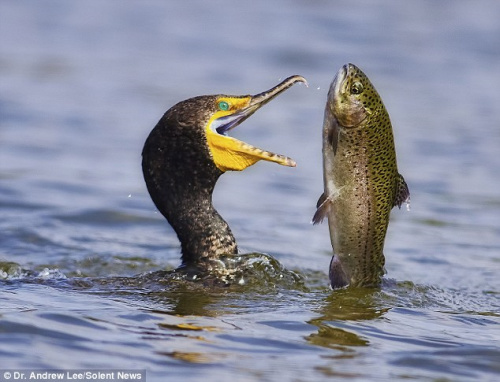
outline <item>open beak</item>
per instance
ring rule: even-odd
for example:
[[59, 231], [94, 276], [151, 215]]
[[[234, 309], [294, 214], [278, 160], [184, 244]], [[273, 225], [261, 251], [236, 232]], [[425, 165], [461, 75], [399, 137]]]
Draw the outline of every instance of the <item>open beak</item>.
[[227, 132], [240, 124], [244, 121], [260, 108], [281, 93], [296, 83], [301, 82], [307, 85], [307, 82], [304, 77], [296, 75], [286, 79], [274, 87], [264, 92], [248, 97], [246, 102], [241, 107], [230, 114], [224, 115], [213, 120], [210, 125], [211, 134], [207, 137], [216, 165], [223, 171], [232, 170], [242, 170], [260, 160], [265, 160], [292, 167], [296, 166], [295, 161], [288, 157], [257, 148], [227, 135]]

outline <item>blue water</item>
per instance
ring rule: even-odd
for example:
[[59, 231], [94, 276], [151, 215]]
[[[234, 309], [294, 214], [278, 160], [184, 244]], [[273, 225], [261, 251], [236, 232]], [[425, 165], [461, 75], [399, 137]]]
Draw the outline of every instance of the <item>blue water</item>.
[[[108, 368], [147, 369], [147, 380], [290, 381], [346, 380], [496, 381], [500, 374], [500, 108], [499, 80], [500, 66], [500, 4], [496, 1], [348, 1], [256, 1], [240, 4], [218, 1], [165, 2], [167, 1], [0, 1], [0, 369], [55, 368]], [[143, 142], [162, 114], [176, 102], [202, 93], [253, 94], [266, 90], [293, 73], [307, 77], [310, 87], [294, 86], [232, 132], [239, 140], [295, 158], [297, 169], [262, 162], [240, 173], [226, 173], [217, 184], [213, 202], [230, 225], [243, 253], [267, 253], [271, 256], [255, 255], [254, 272], [244, 276], [245, 284], [223, 288], [168, 282], [156, 272], [179, 265], [179, 244], [173, 231], [153, 206], [143, 181], [140, 164]], [[412, 199], [411, 211], [393, 210], [385, 247], [387, 275], [382, 289], [329, 290], [327, 273], [331, 250], [327, 227], [309, 224], [322, 189], [321, 128], [327, 89], [337, 69], [351, 61], [364, 70], [380, 92], [393, 121], [399, 168], [409, 185]]]

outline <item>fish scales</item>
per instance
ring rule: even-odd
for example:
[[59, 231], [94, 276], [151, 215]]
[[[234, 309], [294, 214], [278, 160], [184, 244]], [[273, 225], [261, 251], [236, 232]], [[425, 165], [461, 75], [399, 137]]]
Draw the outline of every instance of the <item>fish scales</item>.
[[324, 192], [318, 202], [317, 211], [313, 219], [314, 224], [320, 222], [324, 217], [328, 217], [330, 235], [334, 254], [330, 266], [330, 278], [332, 287], [342, 287], [347, 285], [368, 286], [378, 285], [383, 274], [385, 260], [383, 249], [391, 209], [396, 205], [400, 206], [404, 202], [409, 202], [409, 190], [402, 176], [398, 173], [394, 140], [390, 118], [379, 95], [366, 75], [353, 64], [347, 64], [340, 69], [333, 81], [328, 94], [323, 127], [323, 150]]

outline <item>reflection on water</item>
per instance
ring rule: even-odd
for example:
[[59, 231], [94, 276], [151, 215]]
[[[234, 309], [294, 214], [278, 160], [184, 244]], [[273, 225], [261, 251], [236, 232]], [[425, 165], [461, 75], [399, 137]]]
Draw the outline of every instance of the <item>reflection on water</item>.
[[379, 307], [382, 302], [380, 298], [380, 293], [378, 289], [370, 288], [350, 288], [334, 292], [325, 300], [325, 305], [322, 309], [322, 316], [320, 320], [370, 320], [381, 316], [387, 309]]
[[318, 327], [318, 332], [306, 337], [312, 344], [347, 351], [351, 350], [346, 346], [365, 346], [369, 344], [368, 339], [358, 335], [357, 333], [344, 329], [343, 322], [353, 320], [372, 320], [381, 317], [390, 308], [380, 308], [380, 304], [375, 295], [379, 293], [378, 289], [356, 288], [349, 288], [347, 289], [335, 291], [325, 299], [324, 306], [321, 307], [321, 316], [310, 320], [309, 323]]
[[[494, 78], [500, 70], [500, 4], [494, 0], [397, 2], [387, 1], [322, 2], [254, 1], [234, 7], [218, 1], [164, 2], [41, 1], [33, 2], [0, 2], [0, 343], [0, 365], [13, 368], [146, 368], [148, 380], [286, 381], [349, 380], [496, 380], [500, 370], [500, 308], [498, 271], [500, 247], [499, 109], [500, 97]], [[140, 167], [140, 154], [145, 138], [165, 110], [178, 101], [195, 95], [212, 93], [253, 94], [294, 73], [306, 76], [311, 86], [291, 89], [231, 132], [235, 137], [292, 157], [299, 165], [294, 170], [262, 162], [241, 173], [226, 173], [215, 188], [214, 203], [229, 224], [246, 256], [225, 262], [226, 274], [203, 278], [195, 272], [172, 272], [179, 264], [180, 251], [177, 237], [154, 207], [145, 188]], [[380, 289], [329, 290], [327, 272], [331, 249], [327, 228], [309, 225], [322, 186], [321, 129], [326, 92], [335, 72], [346, 62], [356, 63], [368, 74], [380, 92], [393, 121], [399, 166], [412, 191], [412, 213], [392, 213], [385, 249], [388, 277]]]
[[356, 334], [345, 330], [327, 325], [320, 325], [317, 333], [312, 334], [305, 338], [311, 343], [311, 344], [349, 352], [352, 350], [347, 346], [365, 346], [369, 344], [368, 340], [362, 338]]

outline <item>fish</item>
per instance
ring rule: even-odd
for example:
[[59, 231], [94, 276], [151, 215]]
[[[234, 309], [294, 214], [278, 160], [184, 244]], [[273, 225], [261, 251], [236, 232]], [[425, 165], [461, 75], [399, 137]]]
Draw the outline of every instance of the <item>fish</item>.
[[392, 208], [406, 203], [409, 210], [410, 194], [408, 186], [402, 175], [398, 172], [394, 139], [390, 118], [379, 94], [365, 73], [352, 63], [340, 67], [330, 86], [325, 107], [322, 135], [323, 173], [324, 191], [318, 201], [312, 223], [317, 225], [327, 217], [333, 253], [329, 269], [330, 284], [333, 289], [349, 286], [368, 287], [378, 287], [385, 272], [385, 260], [383, 248]]

